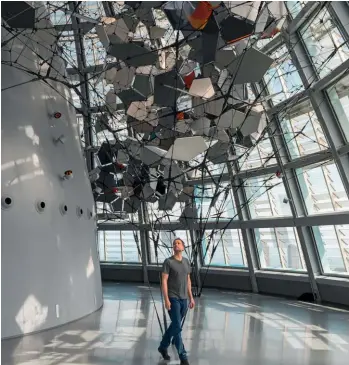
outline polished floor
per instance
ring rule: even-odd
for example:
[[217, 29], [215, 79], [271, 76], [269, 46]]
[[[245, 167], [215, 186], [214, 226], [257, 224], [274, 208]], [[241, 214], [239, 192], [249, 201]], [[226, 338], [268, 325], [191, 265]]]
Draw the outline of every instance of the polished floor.
[[[302, 364], [325, 365], [349, 364], [349, 311], [263, 296], [243, 293], [236, 293], [205, 289], [202, 297], [198, 299], [196, 308], [189, 313], [183, 328], [183, 337], [192, 365], [298, 365]], [[156, 350], [161, 337], [161, 333], [153, 303], [148, 287], [115, 283], [104, 285], [104, 307], [99, 311], [83, 319], [62, 327], [17, 339], [2, 341], [2, 365], [13, 365], [98, 365], [136, 365], [163, 364]], [[154, 287], [152, 291], [159, 314], [162, 319], [162, 313], [159, 289]], [[175, 352], [171, 347], [172, 360], [167, 364], [180, 364]]]

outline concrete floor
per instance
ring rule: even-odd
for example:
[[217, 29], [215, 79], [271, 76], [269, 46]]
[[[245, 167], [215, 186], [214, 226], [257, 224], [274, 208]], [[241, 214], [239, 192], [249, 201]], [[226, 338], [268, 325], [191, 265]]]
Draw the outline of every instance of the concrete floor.
[[[299, 364], [328, 365], [349, 364], [349, 311], [324, 307], [281, 299], [243, 293], [235, 293], [204, 289], [203, 295], [197, 302], [197, 308], [188, 314], [183, 330], [183, 339], [189, 354], [190, 364], [195, 365], [273, 365]], [[56, 365], [60, 364], [99, 365], [113, 364], [144, 365], [163, 364], [157, 351], [161, 333], [152, 301], [147, 287], [138, 285], [106, 284], [104, 288], [104, 305], [103, 309], [79, 321], [51, 330], [17, 339], [2, 341], [2, 365]], [[161, 319], [162, 313], [159, 289], [153, 288], [154, 297]], [[168, 351], [173, 359], [167, 364], [178, 364], [179, 360], [173, 348]]]

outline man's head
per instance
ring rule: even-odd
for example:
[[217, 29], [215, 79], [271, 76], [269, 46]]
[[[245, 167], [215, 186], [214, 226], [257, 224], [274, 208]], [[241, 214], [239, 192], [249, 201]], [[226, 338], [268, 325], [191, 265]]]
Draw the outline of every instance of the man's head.
[[173, 249], [175, 254], [181, 252], [185, 251], [184, 250], [184, 244], [183, 240], [179, 238], [175, 238], [173, 242]]

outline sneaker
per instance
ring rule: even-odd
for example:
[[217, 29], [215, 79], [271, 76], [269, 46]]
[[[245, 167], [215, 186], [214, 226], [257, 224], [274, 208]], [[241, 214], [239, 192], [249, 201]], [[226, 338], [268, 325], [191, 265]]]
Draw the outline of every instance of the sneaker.
[[188, 359], [181, 359], [180, 365], [189, 365]]
[[170, 360], [170, 355], [169, 357], [167, 349], [161, 349], [159, 346], [158, 350], [159, 352], [162, 356], [164, 360]]

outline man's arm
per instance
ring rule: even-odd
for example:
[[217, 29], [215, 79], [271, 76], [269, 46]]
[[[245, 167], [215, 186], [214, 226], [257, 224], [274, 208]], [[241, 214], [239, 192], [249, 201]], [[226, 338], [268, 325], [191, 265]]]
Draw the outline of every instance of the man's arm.
[[163, 272], [162, 275], [162, 290], [165, 302], [169, 300], [168, 293], [168, 278], [169, 274]]
[[164, 299], [165, 308], [168, 310], [172, 309], [171, 308], [171, 303], [169, 299], [168, 292], [168, 280], [170, 269], [168, 261], [166, 260], [163, 265], [163, 270], [162, 274], [161, 287]]
[[189, 306], [192, 310], [193, 307], [194, 309], [195, 303], [192, 293], [191, 282], [190, 274], [188, 274], [188, 285], [187, 283], [188, 290], [189, 302]]

